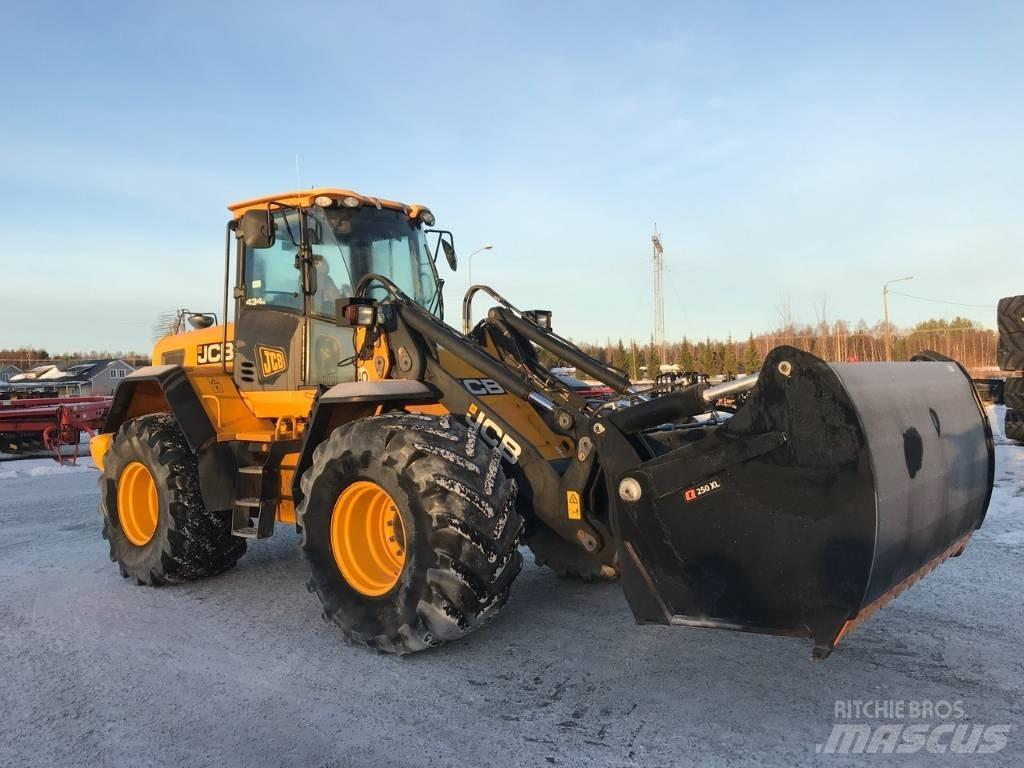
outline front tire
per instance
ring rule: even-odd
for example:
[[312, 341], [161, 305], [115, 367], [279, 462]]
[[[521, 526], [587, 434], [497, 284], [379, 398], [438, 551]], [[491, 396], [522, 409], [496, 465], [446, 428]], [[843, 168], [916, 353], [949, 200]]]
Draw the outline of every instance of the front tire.
[[100, 477], [100, 511], [103, 521], [103, 537], [109, 541], [111, 560], [119, 564], [121, 575], [141, 585], [157, 585], [183, 582], [217, 574], [234, 566], [246, 549], [245, 541], [231, 535], [228, 514], [211, 512], [204, 506], [200, 492], [197, 461], [173, 416], [166, 412], [139, 417], [124, 424], [116, 435], [104, 460], [104, 469]]
[[341, 425], [314, 451], [313, 462], [301, 479], [303, 498], [297, 513], [302, 530], [301, 546], [312, 572], [308, 587], [320, 597], [325, 619], [334, 622], [351, 641], [387, 653], [406, 654], [460, 638], [487, 623], [506, 603], [510, 588], [523, 563], [517, 548], [523, 521], [515, 510], [516, 486], [503, 472], [501, 454], [488, 449], [454, 417], [394, 412]]

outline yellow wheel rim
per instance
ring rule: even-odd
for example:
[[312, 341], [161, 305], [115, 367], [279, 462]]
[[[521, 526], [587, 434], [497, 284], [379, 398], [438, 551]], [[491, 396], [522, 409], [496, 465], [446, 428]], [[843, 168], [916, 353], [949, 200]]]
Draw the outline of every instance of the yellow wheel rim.
[[406, 541], [404, 525], [396, 504], [388, 493], [373, 481], [358, 481], [349, 486], [341, 493], [334, 506], [331, 519], [331, 548], [337, 566], [347, 583], [364, 596], [378, 597], [388, 593], [398, 582], [406, 561]]
[[159, 500], [155, 480], [146, 466], [139, 462], [132, 462], [125, 467], [119, 478], [117, 492], [117, 511], [121, 527], [125, 535], [131, 543], [137, 546], [144, 546], [152, 539], [156, 531], [159, 513]]

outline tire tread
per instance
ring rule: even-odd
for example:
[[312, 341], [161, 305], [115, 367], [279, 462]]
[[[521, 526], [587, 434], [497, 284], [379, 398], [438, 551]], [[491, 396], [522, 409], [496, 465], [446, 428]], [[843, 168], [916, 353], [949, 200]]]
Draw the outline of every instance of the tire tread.
[[[215, 575], [233, 567], [246, 550], [246, 542], [230, 534], [230, 526], [224, 516], [205, 509], [199, 489], [198, 464], [172, 414], [158, 413], [132, 419], [123, 425], [112, 443], [107, 462], [124, 463], [141, 458], [127, 453], [134, 438], [150, 449], [157, 468], [153, 478], [164, 492], [169, 520], [165, 536], [155, 557], [146, 566], [134, 566], [125, 562], [127, 541], [113, 532], [115, 510], [107, 509], [107, 495], [101, 492], [100, 511], [103, 521], [103, 537], [108, 541], [110, 561], [117, 562], [123, 577], [133, 579], [140, 585], [158, 585], [180, 583]], [[100, 479], [101, 486], [108, 479], [105, 472]]]
[[487, 623], [506, 603], [511, 584], [521, 569], [522, 557], [518, 550], [523, 523], [515, 508], [516, 484], [501, 471], [491, 452], [477, 450], [468, 430], [455, 418], [406, 413], [390, 413], [351, 422], [338, 428], [314, 451], [312, 464], [299, 481], [304, 496], [297, 513], [303, 531], [302, 546], [308, 557], [313, 543], [307, 540], [309, 503], [317, 479], [336, 461], [343, 466], [367, 466], [368, 457], [356, 459], [357, 453], [371, 454], [370, 446], [378, 446], [380, 464], [392, 467], [414, 493], [429, 519], [428, 539], [436, 562], [425, 571], [426, 591], [416, 607], [416, 619], [381, 632], [381, 627], [356, 628], [334, 598], [331, 585], [313, 576], [310, 582], [325, 609], [326, 618], [336, 624], [350, 641], [384, 653], [407, 654], [462, 637]]

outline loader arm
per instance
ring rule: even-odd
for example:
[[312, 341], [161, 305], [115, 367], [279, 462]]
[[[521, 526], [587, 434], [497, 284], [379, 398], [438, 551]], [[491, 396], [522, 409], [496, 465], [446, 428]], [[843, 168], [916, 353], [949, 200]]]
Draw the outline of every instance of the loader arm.
[[[594, 493], [597, 482], [596, 455], [588, 449], [591, 417], [575, 404], [567, 391], [543, 388], [541, 384], [486, 351], [474, 341], [457, 332], [396, 291], [381, 310], [388, 340], [399, 361], [395, 375], [425, 382], [439, 393], [439, 403], [450, 413], [464, 419], [472, 431], [502, 454], [508, 470], [520, 479], [521, 506], [565, 539], [579, 545], [598, 559], [611, 563], [616, 549], [602, 511], [582, 502]], [[475, 395], [450, 368], [440, 350], [468, 366], [475, 376], [483, 376], [497, 383], [511, 397]], [[529, 436], [544, 432], [557, 447], [563, 460], [553, 462], [543, 457]]]

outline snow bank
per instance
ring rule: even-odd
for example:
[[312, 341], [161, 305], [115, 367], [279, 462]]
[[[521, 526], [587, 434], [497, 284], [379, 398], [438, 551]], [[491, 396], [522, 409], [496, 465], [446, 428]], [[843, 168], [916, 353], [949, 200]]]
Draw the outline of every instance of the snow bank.
[[90, 457], [79, 457], [77, 465], [66, 464], [62, 466], [53, 459], [43, 458], [0, 462], [0, 481], [18, 478], [41, 478], [59, 476], [64, 476], [70, 474], [95, 471], [95, 466]]

